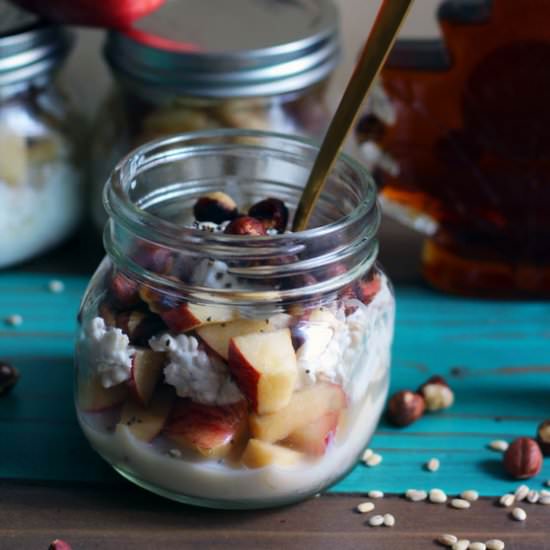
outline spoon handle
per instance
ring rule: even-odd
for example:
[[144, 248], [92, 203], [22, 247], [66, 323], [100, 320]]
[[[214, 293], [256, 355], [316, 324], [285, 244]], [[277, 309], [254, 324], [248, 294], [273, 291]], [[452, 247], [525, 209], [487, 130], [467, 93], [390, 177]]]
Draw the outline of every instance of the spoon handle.
[[302, 194], [293, 222], [293, 231], [299, 231], [307, 228], [310, 218], [325, 181], [334, 164], [349, 130], [352, 126], [364, 99], [385, 61], [401, 25], [405, 18], [414, 0], [384, 0], [362, 52], [322, 143], [305, 188]]

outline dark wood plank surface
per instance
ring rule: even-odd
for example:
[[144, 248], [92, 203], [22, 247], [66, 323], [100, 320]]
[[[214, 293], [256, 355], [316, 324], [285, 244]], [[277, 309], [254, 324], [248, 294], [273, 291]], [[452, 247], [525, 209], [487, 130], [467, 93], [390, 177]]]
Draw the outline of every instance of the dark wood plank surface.
[[259, 511], [216, 511], [189, 507], [164, 500], [129, 486], [123, 490], [96, 486], [56, 486], [13, 484], [0, 482], [0, 550], [29, 549], [45, 549], [53, 538], [63, 538], [75, 549], [198, 549], [205, 550], [223, 548], [303, 550], [314, 547], [318, 550], [395, 549], [417, 550], [441, 547], [433, 541], [439, 533], [446, 532], [474, 541], [498, 537], [506, 543], [506, 549], [543, 550], [550, 548], [550, 506], [524, 504], [529, 517], [524, 524], [510, 519], [509, 511], [498, 506], [490, 499], [483, 499], [473, 504], [470, 510], [454, 510], [445, 505], [425, 503], [411, 503], [395, 495], [376, 501], [376, 513], [393, 513], [397, 521], [394, 528], [368, 527], [365, 516], [354, 512], [355, 505], [365, 499], [359, 495], [334, 495], [311, 499], [300, 504], [283, 508]]

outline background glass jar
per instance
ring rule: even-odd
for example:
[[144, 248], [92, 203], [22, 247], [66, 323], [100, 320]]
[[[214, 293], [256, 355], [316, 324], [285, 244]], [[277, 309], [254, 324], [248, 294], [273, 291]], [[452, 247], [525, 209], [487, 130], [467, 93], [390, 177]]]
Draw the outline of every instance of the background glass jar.
[[78, 222], [82, 204], [82, 190], [78, 163], [79, 149], [79, 136], [82, 132], [80, 120], [73, 112], [68, 100], [55, 84], [55, 75], [70, 48], [70, 36], [61, 28], [39, 21], [36, 17], [0, 0], [0, 268], [21, 261], [54, 246], [68, 235]]
[[368, 174], [354, 160], [342, 155], [322, 195], [310, 229], [303, 232], [254, 237], [202, 231], [193, 227], [193, 204], [203, 194], [217, 190], [231, 195], [242, 209], [271, 195], [285, 201], [292, 216], [318, 148], [308, 142], [280, 135], [248, 131], [217, 131], [177, 136], [142, 146], [117, 166], [106, 187], [105, 198], [110, 217], [103, 236], [108, 255], [91, 280], [81, 305], [76, 374], [76, 405], [80, 424], [93, 447], [121, 474], [142, 487], [180, 501], [215, 507], [238, 508], [272, 506], [302, 499], [327, 487], [351, 469], [373, 433], [388, 390], [394, 302], [389, 282], [376, 263], [379, 216], [375, 188]]
[[248, 128], [321, 138], [328, 124], [329, 111], [325, 103], [325, 92], [327, 81], [338, 60], [339, 46], [338, 12], [331, 0], [323, 0], [268, 3], [256, 0], [236, 0], [216, 3], [216, 10], [201, 0], [182, 0], [166, 4], [152, 14], [139, 21], [138, 26], [124, 32], [110, 32], [106, 43], [105, 55], [116, 81], [115, 87], [98, 114], [93, 148], [94, 218], [101, 228], [107, 219], [101, 203], [101, 189], [115, 163], [133, 148], [151, 139], [177, 133], [218, 128]]

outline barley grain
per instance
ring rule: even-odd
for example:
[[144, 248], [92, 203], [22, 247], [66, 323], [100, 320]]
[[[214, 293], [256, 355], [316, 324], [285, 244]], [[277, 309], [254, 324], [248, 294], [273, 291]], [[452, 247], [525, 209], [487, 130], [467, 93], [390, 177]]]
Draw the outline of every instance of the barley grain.
[[436, 458], [431, 458], [426, 464], [425, 466], [428, 471], [432, 472], [436, 472], [439, 470], [440, 466], [440, 461]]
[[450, 547], [455, 544], [458, 540], [458, 539], [455, 535], [449, 534], [442, 534], [437, 537], [437, 542], [445, 546]]
[[512, 516], [516, 521], [520, 521], [522, 522], [526, 520], [527, 516], [526, 511], [521, 508], [517, 507], [512, 510]]
[[23, 322], [23, 318], [21, 315], [17, 314], [13, 314], [5, 318], [5, 323], [10, 326], [15, 326], [13, 327], [20, 326]]
[[406, 498], [411, 501], [413, 502], [417, 502], [427, 500], [428, 496], [427, 492], [423, 490], [412, 489], [408, 489], [405, 494]]
[[469, 501], [463, 499], [455, 498], [456, 499], [452, 499], [450, 503], [452, 508], [459, 509], [466, 509], [470, 508], [471, 504]]
[[384, 497], [384, 493], [382, 491], [376, 490], [372, 490], [368, 492], [368, 494], [369, 498], [378, 499], [380, 499]]
[[380, 515], [376, 515], [372, 517], [368, 520], [368, 524], [373, 527], [377, 527], [380, 526], [384, 524], [384, 516]]
[[501, 452], [505, 452], [508, 448], [509, 446], [508, 442], [507, 442], [503, 440], [494, 440], [489, 443], [489, 448], [495, 451]]
[[546, 505], [550, 505], [550, 496], [544, 496], [539, 499], [539, 504]]
[[540, 497], [540, 495], [538, 491], [534, 490], [530, 490], [526, 498], [526, 499], [529, 503], [534, 504], [538, 502]]
[[431, 489], [429, 493], [429, 499], [432, 503], [441, 504], [446, 502], [447, 500], [447, 495], [440, 489]]
[[466, 490], [461, 493], [461, 498], [470, 502], [474, 502], [478, 500], [479, 496], [478, 492], [474, 490]]
[[485, 542], [487, 550], [504, 550], [505, 546], [504, 542], [499, 539], [492, 539]]
[[362, 456], [362, 460], [365, 462], [374, 454], [372, 450], [373, 449], [368, 448], [363, 452]]
[[369, 467], [373, 467], [377, 466], [382, 462], [383, 458], [381, 455], [374, 453], [366, 460], [366, 465]]
[[375, 506], [372, 502], [361, 502], [357, 507], [357, 511], [363, 514], [364, 513], [368, 513], [374, 510]]
[[514, 494], [516, 502], [520, 502], [524, 500], [530, 492], [530, 488], [526, 485], [520, 485], [516, 490]]
[[388, 527], [392, 527], [394, 526], [396, 521], [394, 516], [391, 514], [387, 513], [386, 515], [385, 513], [383, 517], [384, 521], [384, 526]]
[[466, 539], [461, 539], [452, 545], [452, 550], [468, 550], [469, 545], [470, 541]]
[[469, 544], [468, 549], [469, 550], [486, 550], [486, 544], [482, 542], [473, 542]]
[[502, 495], [499, 500], [500, 505], [504, 507], [509, 507], [513, 505], [515, 501], [515, 498], [513, 494], [507, 493], [509, 494]]

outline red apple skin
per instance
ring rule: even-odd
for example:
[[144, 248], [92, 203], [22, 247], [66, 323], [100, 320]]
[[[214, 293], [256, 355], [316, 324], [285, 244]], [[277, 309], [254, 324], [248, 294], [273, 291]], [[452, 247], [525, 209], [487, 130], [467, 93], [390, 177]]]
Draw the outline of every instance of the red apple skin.
[[140, 300], [138, 289], [138, 283], [130, 279], [120, 271], [111, 275], [108, 283], [109, 293], [109, 297], [114, 307], [123, 309], [135, 307]]
[[228, 356], [230, 365], [235, 364], [239, 365], [239, 369], [232, 369], [232, 374], [235, 379], [240, 390], [248, 399], [252, 409], [258, 411], [258, 386], [260, 378], [260, 373], [251, 366], [238, 348], [232, 338], [230, 342]]
[[318, 457], [325, 453], [328, 446], [335, 436], [338, 426], [340, 415], [340, 411], [332, 410], [323, 415], [316, 421], [307, 426], [292, 433], [283, 443], [291, 448], [301, 451], [309, 455]]
[[366, 305], [367, 305], [373, 300], [376, 295], [380, 290], [381, 286], [381, 278], [379, 275], [375, 275], [368, 279], [364, 279], [357, 282], [355, 286], [355, 293], [358, 299]]
[[171, 331], [178, 333], [187, 331], [201, 325], [202, 324], [201, 320], [194, 316], [188, 307], [186, 303], [182, 303], [177, 307], [161, 313], [160, 315], [163, 320]]
[[227, 455], [230, 451], [233, 445], [237, 444], [242, 436], [246, 432], [247, 422], [247, 405], [244, 400], [234, 404], [221, 406], [206, 405], [193, 402], [187, 399], [178, 399], [173, 409], [169, 420], [164, 430], [164, 434], [170, 439], [183, 446], [199, 452], [202, 456], [211, 457], [219, 457]]

